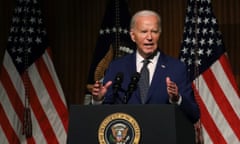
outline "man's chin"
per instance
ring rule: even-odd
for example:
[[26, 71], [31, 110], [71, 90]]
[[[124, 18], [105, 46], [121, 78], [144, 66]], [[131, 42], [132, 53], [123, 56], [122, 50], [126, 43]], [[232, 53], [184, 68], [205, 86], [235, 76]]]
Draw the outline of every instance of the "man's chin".
[[147, 53], [145, 53], [147, 57], [155, 56], [155, 55], [157, 51], [157, 49], [152, 50], [154, 49], [147, 51], [145, 52]]

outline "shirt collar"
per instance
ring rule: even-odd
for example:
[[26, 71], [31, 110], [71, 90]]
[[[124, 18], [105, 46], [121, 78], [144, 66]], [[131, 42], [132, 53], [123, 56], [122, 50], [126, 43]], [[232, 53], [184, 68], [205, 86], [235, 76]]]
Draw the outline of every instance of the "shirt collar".
[[[156, 63], [160, 55], [160, 51], [157, 51], [156, 55], [151, 59], [150, 58], [150, 63]], [[136, 59], [137, 63], [142, 63], [142, 62], [144, 59], [139, 53], [137, 50], [136, 55]]]

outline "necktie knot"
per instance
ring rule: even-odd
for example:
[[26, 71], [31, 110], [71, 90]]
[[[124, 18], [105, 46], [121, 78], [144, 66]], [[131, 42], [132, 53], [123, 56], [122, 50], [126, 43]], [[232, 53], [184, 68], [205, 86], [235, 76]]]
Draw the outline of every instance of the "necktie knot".
[[141, 62], [143, 62], [143, 65], [141, 71], [141, 73], [143, 69], [145, 69], [150, 62], [150, 60], [149, 59], [145, 59]]

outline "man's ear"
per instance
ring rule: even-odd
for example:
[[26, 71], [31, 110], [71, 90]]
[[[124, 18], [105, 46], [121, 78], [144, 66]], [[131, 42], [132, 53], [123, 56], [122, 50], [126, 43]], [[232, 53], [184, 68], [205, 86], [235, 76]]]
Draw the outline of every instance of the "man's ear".
[[130, 36], [133, 42], [135, 42], [135, 36], [132, 30], [130, 30]]

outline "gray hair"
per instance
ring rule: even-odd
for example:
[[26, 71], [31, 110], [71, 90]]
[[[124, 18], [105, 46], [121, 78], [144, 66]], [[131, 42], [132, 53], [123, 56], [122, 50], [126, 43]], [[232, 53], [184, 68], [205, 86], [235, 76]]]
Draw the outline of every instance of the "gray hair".
[[156, 16], [159, 24], [160, 33], [161, 31], [161, 20], [160, 16], [157, 12], [150, 10], [142, 10], [137, 12], [132, 16], [130, 23], [130, 29], [133, 28], [134, 28], [136, 22], [136, 18], [139, 16]]

